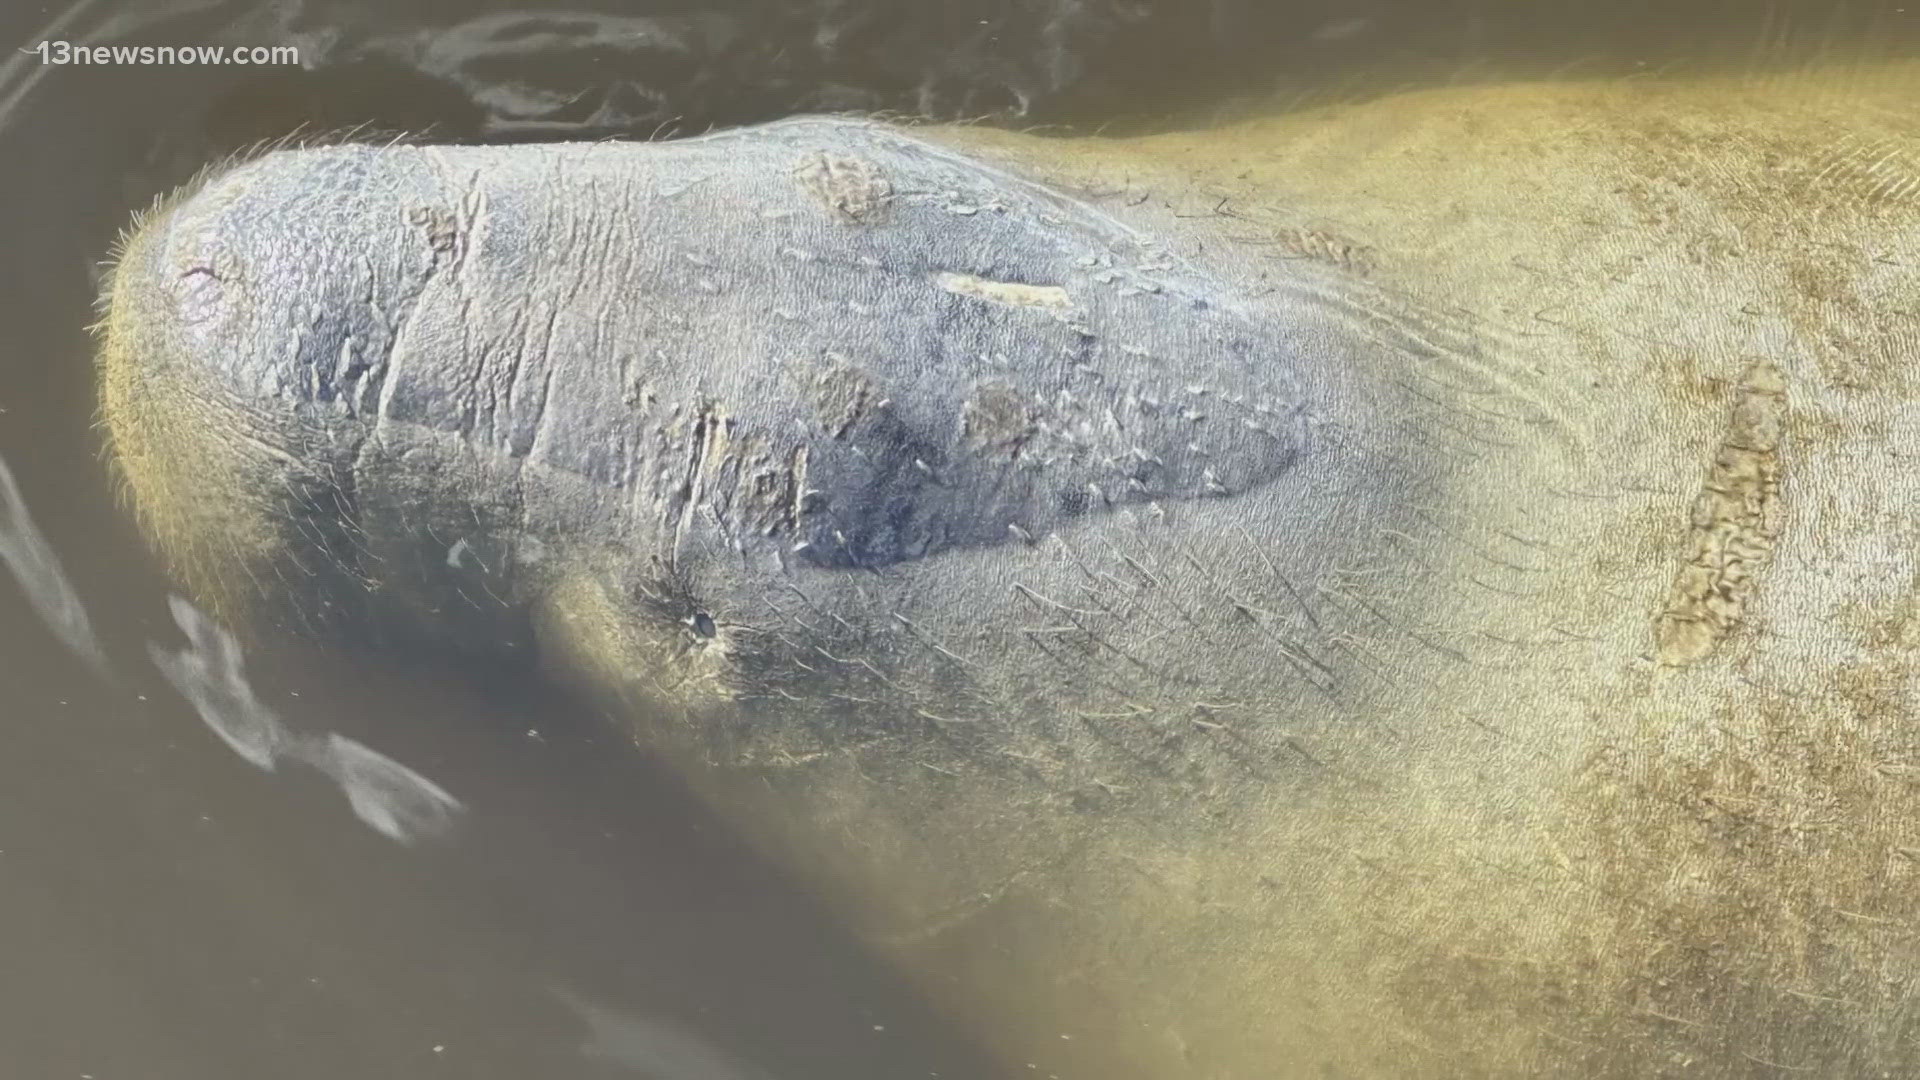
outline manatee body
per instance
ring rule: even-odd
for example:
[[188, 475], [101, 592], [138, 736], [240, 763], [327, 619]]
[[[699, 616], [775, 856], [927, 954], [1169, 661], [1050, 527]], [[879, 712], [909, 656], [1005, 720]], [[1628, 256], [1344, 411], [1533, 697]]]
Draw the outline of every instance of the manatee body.
[[101, 355], [104, 418], [118, 467], [149, 532], [190, 587], [233, 619], [291, 611], [467, 644], [532, 646], [555, 672], [632, 703], [635, 733], [765, 849], [814, 879], [873, 943], [1000, 1049], [1011, 1073], [1140, 1077], [1900, 1074], [1920, 1064], [1912, 991], [1920, 971], [1920, 790], [1912, 711], [1919, 423], [1911, 377], [1920, 126], [1905, 107], [1920, 73], [1892, 66], [1775, 79], [1459, 87], [1147, 138], [1057, 138], [810, 118], [664, 144], [287, 149], [215, 172], [138, 223], [109, 282]]

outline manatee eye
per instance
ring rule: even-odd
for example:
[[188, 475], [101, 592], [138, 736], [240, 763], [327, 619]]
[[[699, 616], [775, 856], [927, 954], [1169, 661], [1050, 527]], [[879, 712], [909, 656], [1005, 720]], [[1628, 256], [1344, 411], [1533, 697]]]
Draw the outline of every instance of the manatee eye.
[[692, 620], [693, 629], [703, 638], [711, 638], [715, 636], [716, 630], [714, 621], [707, 612], [701, 611], [695, 613]]

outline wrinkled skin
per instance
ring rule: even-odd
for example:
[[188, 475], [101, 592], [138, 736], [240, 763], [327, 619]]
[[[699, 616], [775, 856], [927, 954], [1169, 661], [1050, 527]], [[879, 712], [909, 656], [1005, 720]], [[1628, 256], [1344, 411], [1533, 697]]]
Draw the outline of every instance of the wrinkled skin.
[[634, 732], [761, 845], [817, 881], [870, 940], [1001, 1051], [1011, 1074], [1124, 1077], [1905, 1075], [1920, 1067], [1914, 1007], [1920, 889], [1920, 735], [1914, 734], [1915, 388], [1920, 71], [1888, 65], [1771, 79], [1451, 88], [1150, 138], [1068, 139], [810, 118], [671, 144], [284, 150], [222, 172], [143, 221], [113, 275], [101, 349], [105, 422], [133, 503], [183, 579], [232, 618], [297, 608], [473, 644], [531, 642], [555, 672], [633, 704]]

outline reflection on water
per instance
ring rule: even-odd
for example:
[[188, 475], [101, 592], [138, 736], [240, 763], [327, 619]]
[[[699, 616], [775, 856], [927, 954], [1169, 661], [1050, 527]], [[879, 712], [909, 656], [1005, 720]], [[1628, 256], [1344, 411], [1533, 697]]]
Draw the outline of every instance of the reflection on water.
[[[311, 735], [293, 731], [257, 697], [244, 676], [242, 652], [234, 637], [181, 597], [169, 598], [170, 611], [190, 646], [178, 652], [148, 646], [153, 662], [214, 732], [243, 759], [261, 769], [272, 772], [282, 759], [306, 764], [337, 781], [357, 817], [381, 833], [402, 844], [445, 829], [462, 807], [458, 800], [420, 774], [352, 739], [337, 734]], [[60, 640], [103, 676], [109, 666], [79, 596], [60, 567], [59, 560], [35, 526], [9, 465], [0, 459], [0, 562], [12, 573], [26, 600]]]
[[80, 599], [62, 569], [59, 560], [32, 521], [14, 475], [4, 460], [0, 460], [0, 562], [11, 572], [30, 606], [67, 647], [102, 674], [107, 670], [106, 660]]
[[462, 807], [459, 801], [423, 776], [352, 739], [333, 733], [322, 736], [295, 732], [259, 700], [243, 674], [241, 649], [233, 636], [177, 595], [168, 601], [176, 624], [189, 640], [189, 648], [174, 653], [152, 645], [149, 654], [170, 683], [191, 702], [205, 723], [243, 759], [263, 770], [273, 771], [281, 759], [308, 764], [338, 782], [357, 817], [387, 837], [404, 844], [448, 828]]
[[591, 1033], [580, 1049], [588, 1058], [620, 1066], [650, 1077], [673, 1077], [679, 1080], [770, 1080], [768, 1074], [659, 1019], [622, 1013], [601, 1006], [563, 989], [553, 993], [587, 1024]]
[[325, 740], [301, 744], [303, 759], [341, 784], [357, 817], [381, 833], [401, 843], [411, 843], [418, 837], [445, 831], [462, 807], [458, 800], [417, 773], [350, 738], [330, 733]]
[[183, 696], [192, 703], [205, 723], [243, 759], [263, 770], [271, 771], [294, 738], [278, 718], [256, 698], [241, 670], [242, 659], [238, 645], [231, 636], [182, 598], [174, 597], [168, 601], [175, 621], [188, 638], [191, 647], [175, 654], [150, 645], [150, 653], [157, 667]]

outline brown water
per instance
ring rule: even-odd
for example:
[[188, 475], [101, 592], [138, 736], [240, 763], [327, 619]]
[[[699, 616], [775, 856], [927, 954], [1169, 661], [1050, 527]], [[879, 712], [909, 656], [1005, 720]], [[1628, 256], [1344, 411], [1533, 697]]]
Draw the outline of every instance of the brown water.
[[[0, 456], [18, 485], [1, 493], [0, 693], [0, 1077], [118, 1080], [386, 1077], [979, 1077], [989, 1066], [796, 887], [752, 858], [622, 740], [613, 724], [544, 691], [519, 671], [303, 641], [249, 643], [242, 675], [192, 665], [218, 659], [218, 639], [186, 642], [162, 575], [114, 502], [93, 428], [88, 336], [95, 264], [130, 211], [224, 151], [295, 128], [369, 123], [456, 139], [669, 132], [837, 105], [964, 112], [1023, 106], [1023, 121], [1163, 114], [1175, 101], [1274, 86], [1324, 94], [1377, 70], [1399, 79], [1458, 78], [1574, 65], [1624, 71], [1677, 62], [1776, 62], [1864, 35], [1892, 40], [1915, 25], [1901, 5], [1635, 5], [1606, 19], [1569, 6], [1369, 1], [1197, 4], [1173, 61], [1127, 76], [1145, 38], [1125, 27], [1069, 26], [1071, 48], [1037, 47], [1033, 19], [967, 35], [913, 30], [911, 18], [855, 24], [832, 55], [808, 56], [809, 24], [750, 18], [767, 3], [626, 5], [648, 21], [456, 25], [508, 7], [436, 0], [22, 4], [6, 0], [0, 39], [21, 48], [44, 41], [299, 44], [311, 71], [200, 67], [51, 67], [8, 49], [0, 65]], [[945, 65], [931, 83], [914, 66]]]

